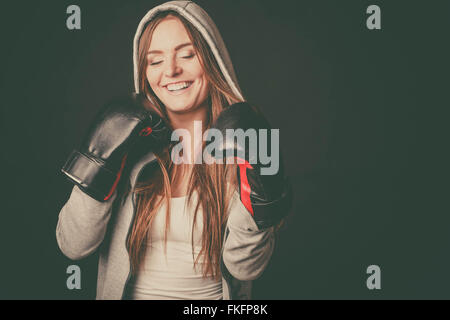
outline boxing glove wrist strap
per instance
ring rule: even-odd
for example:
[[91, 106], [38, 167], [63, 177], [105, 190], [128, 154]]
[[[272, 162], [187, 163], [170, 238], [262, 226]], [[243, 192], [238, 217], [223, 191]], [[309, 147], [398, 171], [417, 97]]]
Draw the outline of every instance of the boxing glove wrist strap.
[[99, 201], [105, 201], [110, 198], [113, 193], [116, 186], [122, 170], [117, 173], [107, 169], [104, 164], [100, 163], [94, 159], [81, 152], [74, 150], [71, 154], [61, 170], [71, 181], [75, 183], [85, 192]]

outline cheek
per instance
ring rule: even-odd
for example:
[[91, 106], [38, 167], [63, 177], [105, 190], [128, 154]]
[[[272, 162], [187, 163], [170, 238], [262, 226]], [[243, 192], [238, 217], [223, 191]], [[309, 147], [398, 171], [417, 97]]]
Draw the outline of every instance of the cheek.
[[203, 84], [202, 91], [203, 95], [207, 95], [209, 92], [209, 87], [210, 85], [206, 77], [206, 76], [203, 75], [202, 80]]
[[208, 91], [208, 81], [205, 73], [203, 69], [200, 64], [197, 65], [191, 69], [192, 74], [202, 82], [202, 93], [205, 93], [205, 91]]
[[195, 72], [197, 77], [199, 78], [206, 79], [205, 73], [204, 72], [201, 66], [199, 64], [199, 66], [195, 68], [194, 72]]
[[158, 78], [155, 72], [150, 72], [150, 68], [147, 68], [146, 77], [148, 82], [153, 89], [157, 84], [157, 80]]
[[195, 78], [203, 78], [204, 76], [204, 71], [198, 59], [195, 59], [186, 64], [185, 63], [184, 69], [185, 71]]

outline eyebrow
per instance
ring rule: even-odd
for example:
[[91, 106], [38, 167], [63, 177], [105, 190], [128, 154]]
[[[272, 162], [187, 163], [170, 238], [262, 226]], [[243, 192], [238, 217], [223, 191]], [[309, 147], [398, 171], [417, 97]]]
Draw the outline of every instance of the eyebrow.
[[[186, 46], [193, 45], [191, 44], [193, 43], [190, 42], [186, 43], [180, 44], [175, 47], [175, 51], [176, 51]], [[160, 50], [152, 50], [147, 52], [147, 55], [155, 53], [162, 53], [162, 51]]]

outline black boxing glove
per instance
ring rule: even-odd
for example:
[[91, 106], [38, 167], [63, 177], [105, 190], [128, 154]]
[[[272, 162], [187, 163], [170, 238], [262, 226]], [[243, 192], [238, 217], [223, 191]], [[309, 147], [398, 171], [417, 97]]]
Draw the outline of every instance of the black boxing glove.
[[[246, 102], [241, 102], [229, 106], [224, 109], [211, 127], [220, 131], [223, 141], [214, 140], [216, 145], [220, 145], [219, 152], [210, 155], [217, 160], [230, 161], [228, 155], [232, 154], [235, 162], [239, 165], [237, 171], [240, 199], [253, 218], [259, 228], [265, 228], [276, 225], [284, 217], [289, 213], [292, 203], [292, 188], [289, 179], [285, 174], [283, 162], [280, 152], [278, 157], [279, 163], [277, 172], [272, 172], [260, 157], [260, 147], [267, 142], [267, 150], [274, 152], [279, 152], [279, 146], [273, 145], [271, 137], [271, 127], [266, 119], [259, 111]], [[242, 129], [244, 133], [249, 129], [253, 129], [256, 144], [250, 147], [244, 139], [235, 139], [235, 135], [227, 135], [227, 129]], [[264, 138], [260, 133], [259, 129], [266, 129], [267, 140], [260, 140]], [[208, 140], [212, 140], [209, 136]]]
[[141, 94], [132, 94], [131, 96], [118, 99], [108, 104], [98, 113], [93, 122], [79, 149], [72, 152], [61, 170], [72, 182], [76, 184], [86, 193], [98, 201], [107, 201], [113, 194], [119, 181], [129, 153], [133, 147], [137, 145], [149, 152], [169, 144], [171, 131], [169, 127], [157, 113], [153, 111], [150, 103], [146, 97]]

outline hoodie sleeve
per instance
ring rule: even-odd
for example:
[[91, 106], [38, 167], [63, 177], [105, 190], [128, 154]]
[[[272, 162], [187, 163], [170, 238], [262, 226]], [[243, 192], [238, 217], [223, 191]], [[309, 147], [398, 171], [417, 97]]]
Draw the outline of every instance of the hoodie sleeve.
[[254, 280], [262, 275], [273, 253], [275, 242], [274, 227], [259, 229], [253, 218], [239, 199], [239, 195], [235, 192], [233, 203], [230, 210], [227, 225], [226, 237], [223, 250], [223, 261], [230, 274], [236, 279], [244, 281]]
[[112, 205], [117, 195], [115, 192], [107, 202], [100, 202], [92, 198], [83, 192], [75, 185], [72, 190], [70, 197], [60, 212], [56, 229], [56, 237], [58, 245], [62, 252], [69, 258], [73, 260], [77, 260], [82, 259], [93, 253], [99, 246], [104, 238], [109, 220], [111, 216]]

